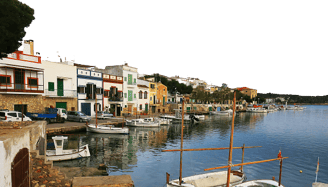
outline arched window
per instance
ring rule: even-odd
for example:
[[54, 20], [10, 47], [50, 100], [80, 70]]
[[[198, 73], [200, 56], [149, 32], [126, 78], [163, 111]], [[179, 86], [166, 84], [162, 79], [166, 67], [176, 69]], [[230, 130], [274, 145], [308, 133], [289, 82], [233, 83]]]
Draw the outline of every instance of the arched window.
[[148, 94], [146, 90], [144, 93], [144, 99], [147, 99], [148, 95], [146, 94]]
[[139, 99], [142, 99], [142, 91], [139, 91]]

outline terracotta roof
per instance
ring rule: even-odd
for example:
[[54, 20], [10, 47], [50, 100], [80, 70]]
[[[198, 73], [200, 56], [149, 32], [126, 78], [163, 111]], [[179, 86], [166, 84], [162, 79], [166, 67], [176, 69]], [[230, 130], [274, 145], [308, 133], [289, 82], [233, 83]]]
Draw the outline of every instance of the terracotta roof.
[[146, 88], [150, 88], [149, 87], [144, 85], [139, 85], [139, 84], [136, 86]]

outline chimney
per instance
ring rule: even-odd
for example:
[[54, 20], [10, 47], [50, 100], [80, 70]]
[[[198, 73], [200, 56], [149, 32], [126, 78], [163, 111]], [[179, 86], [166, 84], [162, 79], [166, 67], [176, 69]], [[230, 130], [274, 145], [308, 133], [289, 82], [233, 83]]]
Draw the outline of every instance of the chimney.
[[34, 55], [34, 44], [33, 40], [24, 40], [24, 44], [22, 45], [24, 45], [23, 52], [25, 54]]

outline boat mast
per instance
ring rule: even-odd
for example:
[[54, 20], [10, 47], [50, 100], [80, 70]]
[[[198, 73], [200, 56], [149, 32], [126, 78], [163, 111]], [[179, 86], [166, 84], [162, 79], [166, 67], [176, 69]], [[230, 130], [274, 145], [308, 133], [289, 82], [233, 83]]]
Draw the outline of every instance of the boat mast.
[[229, 187], [230, 183], [230, 177], [232, 162], [232, 157], [233, 141], [234, 126], [234, 122], [235, 114], [234, 116], [235, 111], [236, 95], [236, 91], [234, 91], [233, 108], [232, 122], [231, 131], [230, 141], [229, 154], [228, 165], [231, 167], [228, 167], [227, 180], [227, 182], [226, 187]]
[[184, 106], [185, 98], [183, 98], [182, 103], [182, 117], [181, 132], [181, 142], [180, 157], [180, 171], [179, 180], [179, 184], [181, 187], [182, 179], [182, 163], [183, 147], [183, 135], [184, 119]]

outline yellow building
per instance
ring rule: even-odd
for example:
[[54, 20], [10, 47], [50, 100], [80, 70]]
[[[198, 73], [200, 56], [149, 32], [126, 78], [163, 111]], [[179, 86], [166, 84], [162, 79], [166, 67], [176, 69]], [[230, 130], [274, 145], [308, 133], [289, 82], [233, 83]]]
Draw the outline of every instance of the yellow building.
[[255, 89], [251, 89], [247, 87], [240, 87], [242, 88], [237, 88], [237, 90], [238, 90], [243, 94], [248, 95], [250, 98], [251, 99], [255, 97], [257, 97], [257, 90]]
[[150, 82], [149, 85], [149, 95], [151, 112], [154, 113], [163, 113], [168, 112], [168, 110], [165, 106], [167, 102], [168, 93], [167, 92], [167, 87], [163, 84], [159, 82]]

